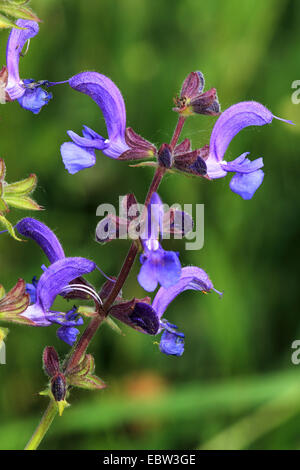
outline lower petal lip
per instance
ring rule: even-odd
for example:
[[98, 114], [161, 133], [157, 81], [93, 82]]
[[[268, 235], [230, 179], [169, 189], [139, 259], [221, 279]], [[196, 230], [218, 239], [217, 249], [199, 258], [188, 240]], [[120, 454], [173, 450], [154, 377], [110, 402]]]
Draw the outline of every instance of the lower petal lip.
[[25, 91], [25, 89], [18, 83], [17, 82], [10, 83], [9, 82], [6, 88], [6, 91], [8, 94], [11, 100], [13, 101], [20, 98], [24, 95]]
[[227, 175], [227, 172], [223, 169], [222, 168], [220, 162], [215, 161], [212, 157], [209, 157], [206, 161], [207, 170], [207, 174], [210, 178], [214, 179], [221, 178]]

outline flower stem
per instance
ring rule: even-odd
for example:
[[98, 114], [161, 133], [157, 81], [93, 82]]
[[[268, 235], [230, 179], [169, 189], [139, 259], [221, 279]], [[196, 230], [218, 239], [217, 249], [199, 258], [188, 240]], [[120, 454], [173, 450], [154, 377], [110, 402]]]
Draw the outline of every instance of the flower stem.
[[[116, 299], [128, 276], [135, 260], [138, 250], [138, 244], [134, 241], [131, 245], [118, 277], [111, 292], [104, 303], [103, 307], [98, 306], [98, 311], [99, 315], [93, 318], [83, 333], [74, 350], [66, 362], [64, 369], [65, 373], [66, 373], [77, 365], [106, 316], [110, 307]], [[25, 450], [36, 450], [49, 428], [57, 412], [57, 407], [55, 402], [51, 400], [38, 426], [25, 448]], [[154, 192], [158, 189], [165, 172], [164, 168], [158, 167], [155, 173], [146, 197], [145, 204], [146, 209]]]
[[185, 122], [185, 118], [184, 116], [180, 116], [177, 123], [170, 145], [170, 146], [173, 151], [177, 143], [183, 128], [183, 126]]
[[105, 318], [106, 315], [100, 314], [92, 319], [80, 338], [73, 352], [70, 357], [67, 361], [64, 367], [64, 373], [66, 374], [76, 366], [79, 362], [83, 355], [87, 349], [91, 341]]
[[26, 446], [24, 450], [36, 450], [43, 438], [47, 432], [53, 420], [57, 413], [57, 407], [56, 403], [52, 400], [50, 400], [49, 404], [40, 422], [29, 441]]

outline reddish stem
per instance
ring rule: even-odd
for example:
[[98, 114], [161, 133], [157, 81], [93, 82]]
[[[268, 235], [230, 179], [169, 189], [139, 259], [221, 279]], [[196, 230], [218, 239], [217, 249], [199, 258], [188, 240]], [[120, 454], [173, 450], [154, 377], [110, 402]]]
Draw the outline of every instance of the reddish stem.
[[[81, 337], [67, 363], [65, 369], [66, 372], [76, 366], [85, 352], [95, 334], [108, 313], [109, 309], [114, 302], [123, 286], [127, 278], [135, 260], [138, 250], [138, 244], [134, 241], [131, 245], [127, 255], [117, 279], [112, 290], [106, 299], [102, 308], [98, 310], [99, 315], [93, 318]], [[144, 210], [146, 210], [153, 194], [158, 188], [166, 170], [164, 168], [158, 167], [155, 173], [146, 197]]]
[[183, 126], [185, 122], [185, 118], [184, 116], [180, 116], [177, 123], [170, 145], [170, 146], [173, 151], [177, 143], [183, 128]]
[[105, 318], [105, 315], [99, 314], [91, 320], [91, 321], [80, 338], [72, 354], [66, 363], [64, 369], [65, 375], [76, 366], [80, 361], [80, 360], [87, 349], [92, 339], [96, 333], [101, 324]]

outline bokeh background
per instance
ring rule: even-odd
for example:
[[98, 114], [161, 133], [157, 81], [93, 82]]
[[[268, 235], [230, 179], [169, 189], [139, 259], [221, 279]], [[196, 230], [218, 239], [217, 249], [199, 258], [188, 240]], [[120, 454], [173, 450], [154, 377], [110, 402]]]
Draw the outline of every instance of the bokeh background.
[[[63, 80], [83, 70], [96, 70], [111, 77], [122, 91], [127, 106], [127, 124], [156, 144], [169, 140], [176, 122], [171, 102], [189, 71], [200, 70], [206, 75], [207, 87], [216, 86], [223, 110], [238, 101], [254, 99], [264, 104], [276, 115], [293, 120], [298, 125], [293, 127], [278, 121], [262, 128], [248, 128], [234, 139], [226, 156], [228, 161], [248, 150], [253, 158], [264, 156], [266, 179], [251, 201], [244, 201], [228, 189], [229, 179], [210, 182], [178, 176], [166, 176], [159, 191], [165, 203], [205, 203], [205, 244], [203, 250], [183, 252], [184, 241], [166, 241], [165, 248], [181, 251], [182, 265], [199, 265], [208, 272], [217, 288], [224, 291], [224, 297], [185, 292], [169, 307], [166, 317], [186, 333], [186, 350], [182, 358], [168, 357], [160, 353], [152, 338], [124, 328], [125, 336], [120, 336], [105, 325], [89, 349], [96, 357], [96, 371], [109, 385], [102, 393], [74, 391], [70, 399], [73, 406], [55, 421], [41, 448], [52, 449], [300, 449], [300, 367], [291, 363], [291, 343], [300, 337], [299, 304], [299, 188], [300, 106], [292, 103], [292, 82], [300, 78], [300, 36], [299, 29], [300, 3], [295, 0], [209, 0], [100, 0], [34, 0], [31, 5], [43, 20], [38, 37], [32, 40], [28, 54], [21, 61], [21, 77], [38, 79]], [[70, 176], [63, 167], [59, 150], [69, 128], [79, 132], [83, 123], [105, 136], [104, 120], [95, 102], [64, 85], [53, 90], [54, 98], [37, 117], [13, 103], [2, 106], [0, 119], [1, 155], [7, 163], [7, 182], [21, 179], [33, 172], [40, 178], [34, 198], [47, 210], [36, 214], [12, 210], [10, 219], [14, 222], [26, 215], [36, 216], [56, 231], [68, 255], [92, 258], [109, 274], [117, 275], [129, 243], [117, 240], [113, 245], [99, 246], [94, 240], [97, 206], [104, 202], [118, 204], [118, 195], [133, 191], [142, 202], [152, 176], [150, 168], [134, 169], [99, 154], [95, 168]], [[47, 383], [41, 368], [41, 354], [45, 345], [54, 345], [63, 357], [68, 347], [56, 338], [55, 327], [35, 329], [11, 326], [7, 344], [7, 364], [0, 367], [0, 449], [23, 449], [46, 405], [46, 400], [37, 394]], [[33, 242], [19, 243], [4, 234], [0, 241], [0, 282], [9, 290], [20, 276], [29, 282], [47, 259]], [[197, 147], [208, 143], [215, 118], [199, 116], [190, 119], [183, 132]], [[138, 262], [124, 290], [125, 296], [144, 295], [136, 280]], [[0, 32], [1, 60], [5, 64], [6, 32]], [[99, 273], [89, 278], [98, 286], [103, 282]]]

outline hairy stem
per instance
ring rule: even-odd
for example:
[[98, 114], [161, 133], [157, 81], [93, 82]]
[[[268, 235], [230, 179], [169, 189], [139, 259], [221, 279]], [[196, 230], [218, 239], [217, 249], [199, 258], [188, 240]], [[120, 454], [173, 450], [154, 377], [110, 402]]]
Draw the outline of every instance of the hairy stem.
[[183, 126], [185, 122], [185, 118], [184, 116], [180, 116], [177, 123], [170, 145], [170, 146], [173, 151], [177, 143], [183, 128]]
[[64, 371], [66, 374], [76, 366], [79, 362], [99, 328], [106, 316], [102, 313], [92, 319], [84, 332], [80, 338], [73, 352], [67, 362], [65, 366]]
[[55, 402], [51, 400], [39, 424], [33, 434], [31, 438], [25, 448], [25, 450], [36, 450], [43, 438], [47, 432], [51, 424], [57, 413], [57, 406]]

